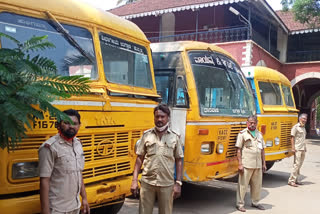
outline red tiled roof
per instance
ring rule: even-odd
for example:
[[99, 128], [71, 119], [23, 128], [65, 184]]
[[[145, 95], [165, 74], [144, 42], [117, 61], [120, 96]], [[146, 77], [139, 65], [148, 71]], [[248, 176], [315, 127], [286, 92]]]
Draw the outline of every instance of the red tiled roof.
[[142, 13], [171, 8], [179, 7], [198, 4], [217, 2], [220, 2], [218, 1], [224, 2], [221, 0], [139, 0], [110, 10], [108, 11], [116, 15], [123, 16]]
[[290, 11], [276, 11], [277, 14], [285, 24], [288, 28], [290, 31], [294, 31], [310, 29], [310, 27], [308, 27], [308, 25], [300, 23], [299, 21], [295, 21], [294, 16], [294, 14]]

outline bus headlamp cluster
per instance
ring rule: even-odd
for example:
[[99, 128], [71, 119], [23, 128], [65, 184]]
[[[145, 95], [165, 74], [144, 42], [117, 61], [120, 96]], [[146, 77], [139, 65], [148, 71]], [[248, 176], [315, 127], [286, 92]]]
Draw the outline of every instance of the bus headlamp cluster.
[[216, 150], [216, 151], [218, 154], [222, 154], [224, 150], [224, 145], [222, 144], [218, 144]]
[[280, 144], [280, 140], [279, 137], [277, 137], [274, 139], [275, 145], [279, 145]]
[[38, 162], [36, 161], [32, 162], [24, 162], [14, 163], [12, 166], [12, 179], [20, 179], [38, 177], [39, 175]]
[[266, 143], [266, 147], [272, 147], [273, 145], [273, 141], [271, 140], [267, 140]]
[[212, 143], [203, 143], [201, 146], [201, 153], [204, 154], [211, 154], [212, 152]]

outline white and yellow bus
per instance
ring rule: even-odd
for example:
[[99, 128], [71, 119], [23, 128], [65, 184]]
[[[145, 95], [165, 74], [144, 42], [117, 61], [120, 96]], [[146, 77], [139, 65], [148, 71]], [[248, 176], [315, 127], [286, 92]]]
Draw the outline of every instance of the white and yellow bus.
[[236, 174], [238, 167], [235, 144], [238, 133], [246, 127], [247, 116], [255, 113], [253, 98], [250, 88], [239, 66], [229, 53], [214, 45], [201, 42], [183, 41], [181, 42], [153, 43], [151, 45], [157, 89], [163, 98], [162, 102], [168, 104], [172, 110], [171, 123], [171, 127], [180, 134], [184, 145], [184, 162], [183, 177], [184, 181], [191, 181], [195, 182], [228, 177]]
[[265, 153], [267, 166], [269, 170], [274, 164], [274, 163], [292, 155], [291, 150], [290, 132], [292, 127], [298, 120], [298, 111], [295, 106], [294, 98], [290, 82], [284, 75], [277, 71], [266, 67], [254, 66], [256, 67], [245, 67], [241, 69], [243, 71], [252, 88], [255, 98], [255, 102], [258, 119], [258, 129], [262, 132], [266, 145]]
[[[102, 213], [116, 213], [121, 207], [126, 196], [130, 195], [130, 188], [135, 158], [134, 150], [134, 144], [141, 136], [143, 131], [153, 126], [153, 109], [156, 105], [159, 97], [156, 90], [149, 42], [143, 33], [135, 24], [99, 9], [94, 8], [77, 0], [22, 0], [0, 0], [0, 32], [10, 35], [20, 41], [25, 41], [33, 36], [48, 35], [48, 41], [54, 44], [56, 48], [40, 53], [56, 62], [59, 75], [84, 75], [92, 80], [90, 93], [80, 97], [75, 96], [67, 100], [57, 100], [53, 104], [62, 111], [71, 108], [80, 111], [82, 122], [78, 136], [82, 142], [86, 161], [83, 174], [89, 205], [93, 208], [99, 208]], [[38, 148], [46, 140], [57, 133], [55, 119], [46, 114], [46, 119], [37, 121], [33, 125], [33, 130], [27, 131], [28, 138], [24, 139], [14, 151], [0, 148], [0, 213], [5, 214], [40, 213], [38, 165]], [[2, 36], [1, 41], [1, 48], [10, 48], [14, 47], [11, 41]]]

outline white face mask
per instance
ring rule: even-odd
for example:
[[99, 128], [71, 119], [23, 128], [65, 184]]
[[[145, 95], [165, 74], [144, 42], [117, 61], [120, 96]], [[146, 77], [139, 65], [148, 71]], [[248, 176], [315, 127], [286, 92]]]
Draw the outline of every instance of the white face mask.
[[158, 132], [162, 132], [168, 128], [169, 125], [169, 121], [168, 123], [161, 127], [159, 127], [155, 126], [155, 127]]

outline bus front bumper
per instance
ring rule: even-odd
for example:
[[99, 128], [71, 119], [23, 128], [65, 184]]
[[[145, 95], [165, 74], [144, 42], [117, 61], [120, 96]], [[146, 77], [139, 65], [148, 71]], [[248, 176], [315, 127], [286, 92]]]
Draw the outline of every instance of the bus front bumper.
[[[104, 206], [116, 203], [120, 200], [124, 200], [125, 197], [130, 195], [130, 189], [132, 178], [132, 176], [127, 176], [110, 181], [107, 181], [86, 185], [87, 198], [91, 208]], [[40, 198], [39, 194], [35, 194], [30, 196], [22, 196], [20, 197], [17, 193], [17, 196], [6, 199], [0, 199], [0, 214], [23, 214], [40, 213], [41, 209], [40, 202]]]
[[284, 149], [286, 150], [270, 151], [265, 151], [265, 160], [268, 161], [279, 161], [285, 158], [292, 156], [294, 154], [290, 151], [292, 150]]
[[184, 166], [183, 179], [185, 181], [191, 181], [195, 182], [208, 181], [214, 179], [218, 179], [225, 178], [236, 175], [238, 171], [238, 164], [237, 157], [233, 157], [221, 161], [217, 161], [205, 163], [184, 162]]

